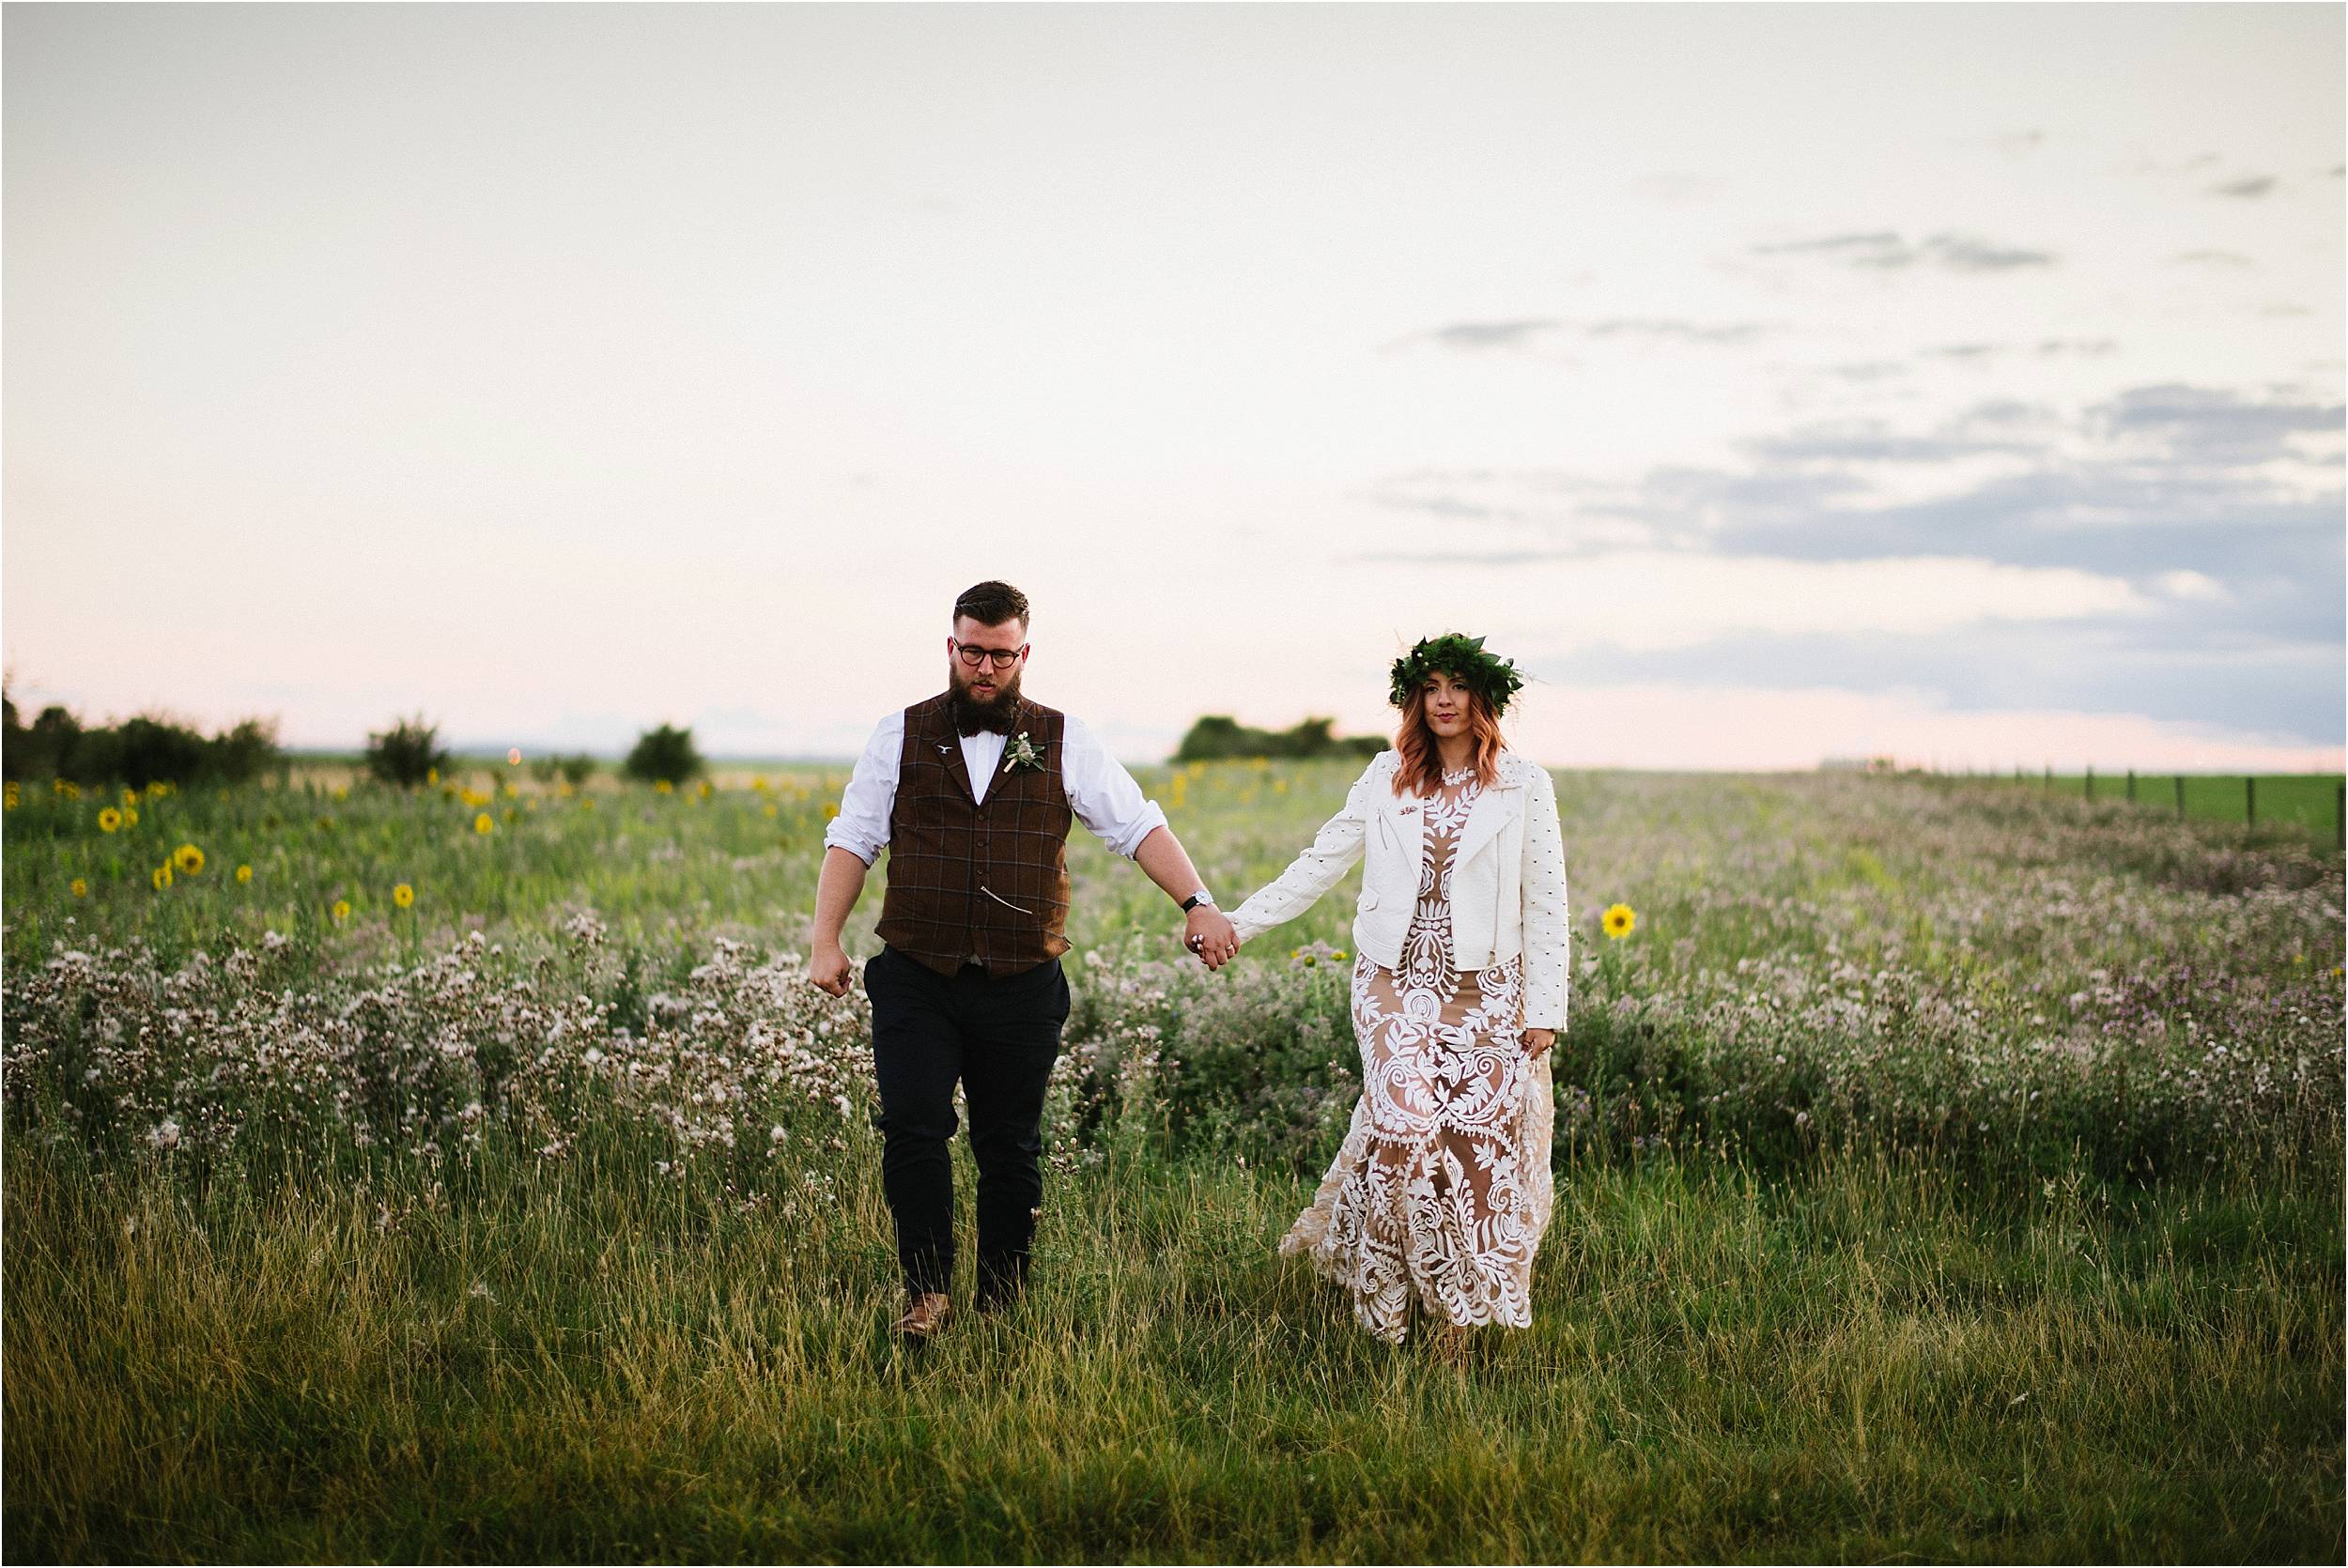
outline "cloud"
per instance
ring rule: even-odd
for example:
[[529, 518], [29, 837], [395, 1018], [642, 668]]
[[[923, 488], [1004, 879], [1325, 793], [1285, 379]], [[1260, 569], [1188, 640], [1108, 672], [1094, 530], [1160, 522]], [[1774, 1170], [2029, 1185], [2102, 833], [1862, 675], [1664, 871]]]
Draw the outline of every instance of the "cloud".
[[1738, 634], [1661, 652], [1599, 646], [1533, 665], [1530, 671], [1555, 683], [1733, 683], [1780, 691], [1829, 687], [1864, 693], [1922, 692], [1955, 713], [2055, 709], [2090, 714], [2132, 714], [2165, 722], [2211, 722], [2307, 746], [2340, 745], [2348, 684], [2337, 645], [2309, 640], [2231, 649], [2211, 646], [2189, 605], [2157, 618], [2109, 624], [2070, 622], [2004, 622], [1992, 628]]
[[2232, 391], [2173, 383], [2127, 389], [2111, 401], [2091, 408], [2088, 415], [2115, 435], [2153, 438], [2172, 460], [2205, 466], [2240, 467], [2297, 455], [2290, 438], [2299, 434], [2340, 434], [2348, 412], [2342, 406], [2291, 400], [2252, 401]]
[[2074, 339], [2047, 338], [2031, 345], [1969, 343], [1926, 346], [1916, 351], [1918, 358], [1945, 359], [1965, 362], [1985, 363], [1993, 359], [2031, 352], [2043, 357], [2065, 355], [2101, 357], [2117, 351], [2117, 341], [2109, 338]]
[[1897, 269], [1926, 266], [1965, 272], [1992, 272], [2055, 265], [2057, 259], [2051, 253], [1998, 244], [1945, 230], [1910, 244], [1897, 230], [1851, 231], [1810, 239], [1749, 246], [1753, 254], [1814, 256], [1861, 269]]
[[2255, 265], [2249, 258], [2234, 252], [2217, 249], [2199, 249], [2175, 254], [2170, 260], [2180, 264], [2226, 269], [2248, 268]]
[[1586, 557], [1626, 547], [1816, 561], [1957, 558], [2141, 579], [2166, 573], [2196, 573], [2218, 588], [2208, 603], [2247, 634], [2343, 638], [2340, 465], [2332, 455], [2344, 415], [2340, 406], [2297, 396], [2253, 397], [2231, 389], [2163, 384], [2131, 388], [2071, 414], [2010, 398], [1983, 400], [1923, 430], [1870, 421], [1801, 424], [1740, 442], [1740, 466], [1661, 465], [1621, 481], [1478, 471], [1473, 480], [1434, 470], [1386, 483], [1373, 493], [1382, 505], [1459, 517], [1511, 531], [1475, 540], [1476, 548]]
[[1456, 323], [1408, 335], [1388, 346], [1401, 348], [1422, 344], [1460, 352], [1532, 351], [1552, 346], [1569, 336], [1587, 341], [1615, 341], [1727, 346], [1739, 346], [1775, 329], [1772, 324], [1757, 322], [1702, 322], [1679, 318], [1616, 317], [1577, 321], [1555, 318], [1529, 318]]
[[2011, 156], [2023, 155], [2036, 150], [2047, 143], [2047, 135], [2043, 131], [2031, 129], [2007, 131], [1994, 135], [1988, 139], [1988, 146], [1999, 152]]
[[1521, 319], [1513, 320], [1456, 323], [1413, 335], [1403, 343], [1427, 341], [1444, 347], [1469, 352], [1522, 347], [1559, 330], [1562, 324], [1552, 319]]
[[2221, 182], [2206, 188], [2207, 193], [2240, 199], [2253, 199], [2263, 197], [2274, 190], [2278, 181], [2272, 176], [2254, 176]]

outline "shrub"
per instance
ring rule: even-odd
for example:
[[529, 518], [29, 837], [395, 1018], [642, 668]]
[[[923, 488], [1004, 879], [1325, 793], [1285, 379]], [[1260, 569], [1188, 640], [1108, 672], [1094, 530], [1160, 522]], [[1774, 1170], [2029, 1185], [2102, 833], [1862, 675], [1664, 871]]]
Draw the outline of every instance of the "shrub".
[[399, 787], [424, 786], [434, 770], [447, 771], [450, 763], [450, 753], [436, 746], [437, 727], [424, 724], [421, 714], [411, 720], [402, 719], [386, 731], [368, 733], [365, 762], [371, 776]]
[[679, 729], [664, 724], [641, 734], [622, 766], [626, 777], [644, 782], [666, 781], [672, 784], [681, 783], [703, 770], [703, 764], [693, 744], [690, 728]]

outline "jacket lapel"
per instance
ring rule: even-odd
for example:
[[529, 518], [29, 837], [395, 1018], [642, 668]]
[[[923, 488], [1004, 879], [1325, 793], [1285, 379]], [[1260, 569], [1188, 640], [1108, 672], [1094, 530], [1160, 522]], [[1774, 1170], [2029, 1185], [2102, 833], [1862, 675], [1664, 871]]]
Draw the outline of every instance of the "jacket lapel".
[[1522, 788], [1521, 782], [1505, 775], [1480, 792], [1473, 805], [1453, 857], [1454, 866], [1462, 865], [1484, 844], [1496, 835], [1519, 807], [1515, 792]]

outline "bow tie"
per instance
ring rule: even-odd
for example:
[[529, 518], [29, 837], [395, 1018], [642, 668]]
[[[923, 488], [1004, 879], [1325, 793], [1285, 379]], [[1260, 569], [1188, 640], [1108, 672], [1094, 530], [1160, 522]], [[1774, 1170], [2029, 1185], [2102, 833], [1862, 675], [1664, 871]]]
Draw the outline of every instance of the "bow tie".
[[965, 738], [987, 731], [1009, 736], [1012, 720], [1009, 715], [1005, 715], [997, 722], [991, 722], [982, 718], [965, 719], [958, 727], [958, 733]]

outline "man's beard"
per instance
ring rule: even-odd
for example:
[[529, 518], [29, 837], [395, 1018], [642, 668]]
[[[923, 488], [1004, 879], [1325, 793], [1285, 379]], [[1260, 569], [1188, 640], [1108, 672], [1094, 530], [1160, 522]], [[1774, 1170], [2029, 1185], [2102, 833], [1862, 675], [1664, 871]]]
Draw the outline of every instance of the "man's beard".
[[996, 676], [996, 692], [992, 699], [982, 702], [972, 697], [962, 680], [954, 679], [950, 694], [950, 713], [958, 734], [968, 735], [986, 730], [1008, 735], [1020, 703], [1020, 672], [1014, 669], [1007, 678]]

